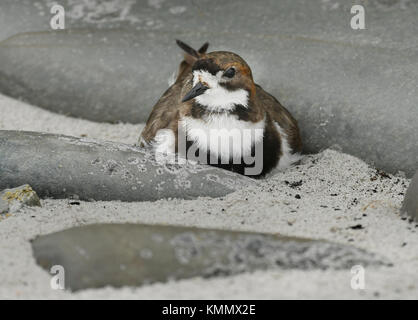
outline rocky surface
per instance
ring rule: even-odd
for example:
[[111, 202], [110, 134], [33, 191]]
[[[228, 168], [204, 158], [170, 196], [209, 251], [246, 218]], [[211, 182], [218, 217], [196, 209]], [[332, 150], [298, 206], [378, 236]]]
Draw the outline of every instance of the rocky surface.
[[0, 214], [8, 213], [12, 213], [17, 211], [21, 209], [24, 205], [29, 206], [41, 206], [40, 199], [36, 193], [30, 186], [26, 184], [15, 188], [10, 189], [6, 189], [0, 192]]
[[[411, 181], [402, 174], [387, 174], [403, 170], [410, 178], [418, 167], [416, 146], [418, 53], [417, 26], [418, 2], [411, 0], [378, 0], [360, 1], [366, 8], [366, 30], [353, 30], [349, 27], [351, 2], [343, 0], [266, 0], [262, 3], [248, 0], [217, 3], [208, 0], [186, 2], [178, 0], [61, 0], [66, 12], [66, 31], [52, 32], [49, 25], [51, 0], [3, 0], [0, 4], [0, 91], [52, 111], [44, 110], [0, 96], [0, 129], [41, 131], [65, 134], [83, 138], [23, 132], [0, 132], [0, 189], [30, 183], [44, 198], [41, 208], [24, 206], [16, 214], [0, 216], [0, 298], [168, 298], [172, 299], [291, 298], [414, 298], [418, 296], [417, 259], [417, 176]], [[177, 37], [196, 47], [208, 40], [212, 50], [232, 50], [243, 56], [252, 67], [256, 81], [273, 94], [296, 116], [302, 129], [306, 152], [316, 152], [330, 146], [374, 163], [373, 167], [354, 157], [331, 149], [305, 157], [300, 164], [256, 183], [213, 168], [194, 166], [159, 165], [152, 155], [123, 143], [133, 143], [153, 104], [167, 87], [167, 80], [176, 69], [182, 54], [173, 41]], [[69, 271], [67, 284], [74, 289], [112, 285], [143, 285], [136, 288], [104, 288], [72, 292], [51, 289], [49, 267], [55, 263], [65, 264]], [[353, 290], [350, 285], [352, 262], [366, 266], [366, 290]], [[100, 265], [98, 275], [92, 274], [87, 258], [94, 258]], [[153, 243], [156, 238], [144, 236], [152, 232], [176, 241]], [[128, 223], [179, 225], [184, 227], [156, 227], [119, 224]], [[46, 272], [36, 264], [30, 242], [34, 239], [33, 245]], [[185, 226], [226, 230], [222, 231], [186, 229]], [[111, 123], [102, 123], [66, 117], [66, 115]], [[97, 142], [85, 136], [118, 142]], [[259, 232], [264, 234], [237, 233], [231, 230]], [[265, 234], [287, 234], [294, 239]], [[111, 257], [99, 254], [116, 250]], [[97, 223], [118, 225], [82, 226]], [[10, 206], [0, 201], [0, 210]], [[144, 272], [138, 275], [138, 260]], [[216, 255], [211, 261], [199, 258]], [[160, 257], [160, 249], [169, 254]], [[184, 280], [163, 282], [170, 278]]]
[[85, 31], [51, 32], [17, 36], [0, 44], [0, 91], [54, 111], [98, 121], [111, 121], [145, 122], [154, 104], [168, 86], [166, 81], [176, 69], [180, 58], [180, 50], [175, 46], [174, 38], [178, 37], [196, 46], [207, 40], [213, 44], [212, 49], [232, 50], [243, 56], [253, 68], [255, 80], [280, 100], [298, 119], [302, 132], [306, 152], [316, 152], [336, 144], [341, 146], [341, 150], [373, 163], [378, 167], [389, 172], [405, 171], [410, 178], [418, 167], [418, 156], [415, 142], [418, 138], [418, 111], [416, 107], [418, 94], [418, 55], [416, 50], [388, 48], [284, 36], [260, 37], [244, 34], [238, 36], [228, 33], [219, 38], [210, 33], [178, 33], [119, 30], [105, 31]]
[[412, 179], [405, 197], [402, 208], [402, 212], [404, 212], [417, 221], [418, 221], [418, 172], [417, 172]]
[[107, 142], [99, 142], [87, 139], [48, 134], [12, 131], [0, 131], [0, 189], [28, 182], [41, 197], [67, 198], [71, 197], [88, 200], [152, 201], [164, 198], [180, 198], [189, 199], [199, 197], [217, 197], [225, 195], [244, 186], [257, 183], [251, 179], [226, 171], [212, 167], [188, 163], [182, 165], [166, 163], [162, 164], [157, 162], [154, 155], [143, 150], [129, 145]]
[[56, 264], [65, 268], [65, 287], [74, 290], [111, 286], [116, 287], [141, 285], [190, 278], [198, 276], [206, 278], [231, 275], [244, 272], [276, 268], [309, 270], [318, 269], [350, 269], [355, 265], [366, 267], [384, 265], [388, 264], [373, 255], [354, 247], [307, 239], [283, 237], [274, 235], [213, 230], [181, 227], [126, 224], [103, 224], [75, 228], [36, 238], [32, 244], [35, 258], [42, 267], [49, 271]]
[[[205, 197], [193, 200], [165, 199], [153, 202], [88, 201], [65, 199], [43, 199], [41, 207], [26, 207], [0, 222], [0, 298], [87, 299], [300, 299], [339, 299], [397, 299], [418, 297], [418, 288], [412, 284], [418, 282], [418, 261], [417, 257], [418, 239], [416, 224], [398, 213], [410, 180], [399, 176], [388, 175], [369, 166], [359, 159], [333, 150], [326, 151], [305, 157], [301, 164], [262, 180], [259, 185], [249, 186], [220, 198]], [[223, 230], [276, 234], [322, 240], [363, 249], [394, 264], [393, 266], [370, 266], [365, 268], [366, 290], [353, 290], [350, 285], [353, 275], [348, 269], [284, 269], [278, 268], [210, 278], [199, 277], [136, 287], [90, 289], [73, 292], [51, 289], [50, 285], [52, 274], [38, 265], [34, 259], [30, 240], [74, 227], [96, 224], [124, 223], [181, 226]], [[118, 138], [124, 137], [125, 133], [121, 132]]]
[[[278, 34], [300, 37], [313, 38], [324, 41], [343, 41], [360, 45], [366, 43], [389, 48], [417, 48], [418, 42], [415, 36], [418, 32], [418, 28], [415, 21], [418, 11], [418, 3], [413, 0], [370, 0], [366, 1], [326, 0], [284, 0], [280, 1], [264, 0], [261, 3], [249, 0], [233, 0], [214, 3], [210, 0], [191, 1], [175, 0], [60, 0], [59, 4], [66, 8], [66, 29], [84, 28], [107, 29], [129, 28], [134, 30], [161, 31], [176, 33], [192, 33], [199, 34], [210, 31], [218, 37], [226, 33], [234, 34], [238, 37], [243, 34], [250, 34], [261, 37], [273, 37]], [[2, 0], [0, 14], [0, 41], [18, 33], [50, 30], [51, 6], [57, 2], [53, 0]], [[351, 17], [350, 8], [355, 3], [365, 5], [367, 32], [353, 32], [349, 26]]]
[[100, 122], [116, 122], [120, 121], [134, 123], [145, 122], [153, 106], [168, 87], [168, 79], [177, 69], [180, 59], [180, 49], [176, 49], [173, 34], [165, 34], [123, 30], [109, 31], [85, 31], [51, 32], [18, 35], [0, 44], [0, 91], [12, 97], [19, 97], [33, 104], [55, 112]]

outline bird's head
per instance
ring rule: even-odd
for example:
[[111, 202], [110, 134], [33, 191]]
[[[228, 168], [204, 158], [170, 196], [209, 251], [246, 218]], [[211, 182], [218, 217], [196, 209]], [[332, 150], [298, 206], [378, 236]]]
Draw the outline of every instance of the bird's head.
[[255, 95], [255, 85], [253, 79], [251, 70], [247, 63], [238, 55], [231, 52], [219, 51], [201, 54], [196, 52], [195, 59], [192, 64], [191, 75], [188, 79], [188, 88], [193, 87], [182, 97], [182, 103], [193, 99], [201, 105], [211, 111], [225, 111], [232, 110], [237, 104], [248, 108], [250, 99]]

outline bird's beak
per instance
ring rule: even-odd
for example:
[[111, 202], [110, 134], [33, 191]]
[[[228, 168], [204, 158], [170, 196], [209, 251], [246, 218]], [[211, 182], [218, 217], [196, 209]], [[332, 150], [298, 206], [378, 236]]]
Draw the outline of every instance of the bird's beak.
[[208, 87], [201, 82], [198, 82], [185, 96], [182, 100], [182, 102], [185, 102], [202, 94], [208, 89], [210, 88]]

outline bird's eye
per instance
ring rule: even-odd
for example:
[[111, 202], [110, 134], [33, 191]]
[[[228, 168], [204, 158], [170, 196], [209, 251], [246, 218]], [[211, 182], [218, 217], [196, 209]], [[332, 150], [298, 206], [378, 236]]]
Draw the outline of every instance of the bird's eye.
[[226, 78], [230, 78], [234, 77], [235, 73], [235, 68], [231, 67], [232, 68], [228, 68], [224, 73], [223, 76], [228, 77]]

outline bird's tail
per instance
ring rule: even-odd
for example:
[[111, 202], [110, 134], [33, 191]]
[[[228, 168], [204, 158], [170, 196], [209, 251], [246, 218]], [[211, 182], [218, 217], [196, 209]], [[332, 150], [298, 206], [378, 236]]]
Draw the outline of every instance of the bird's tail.
[[184, 59], [180, 64], [178, 75], [176, 81], [176, 82], [183, 78], [191, 69], [191, 68], [196, 61], [204, 56], [209, 46], [208, 42], [205, 43], [197, 50], [194, 49], [180, 40], [176, 40], [177, 45], [184, 51]]

